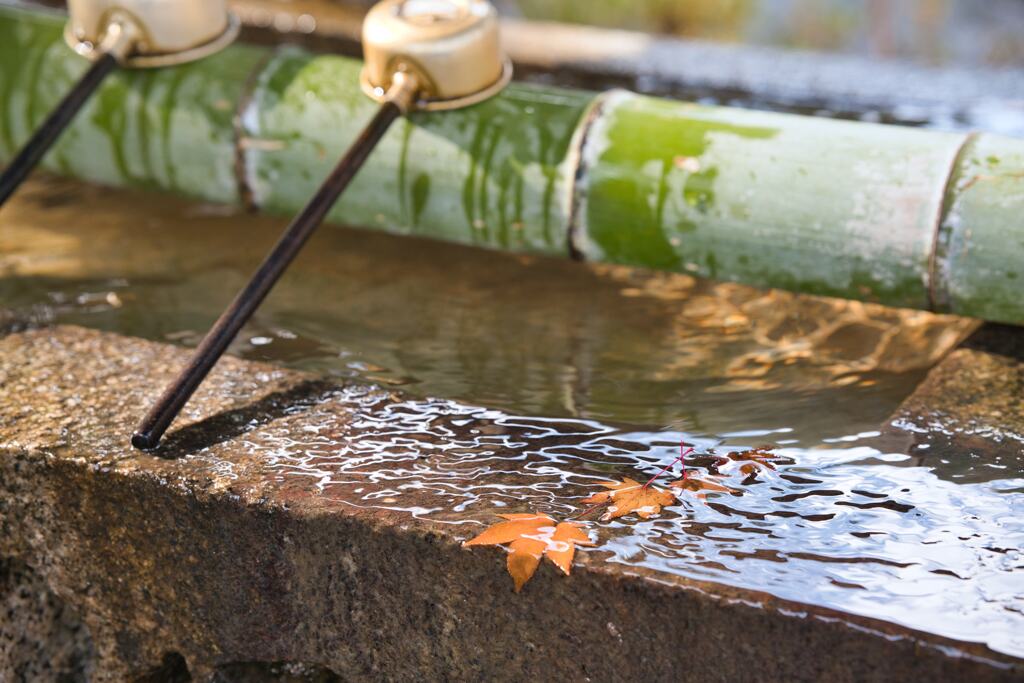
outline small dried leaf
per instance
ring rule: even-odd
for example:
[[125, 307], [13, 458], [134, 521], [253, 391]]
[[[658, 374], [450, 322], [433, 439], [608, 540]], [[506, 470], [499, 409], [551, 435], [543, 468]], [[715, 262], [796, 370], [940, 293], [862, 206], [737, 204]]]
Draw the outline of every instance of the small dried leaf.
[[740, 471], [744, 478], [741, 483], [744, 485], [752, 485], [758, 481], [758, 477], [762, 470], [759, 465], [756, 465], [752, 463], [747, 463], [740, 466]]
[[643, 519], [647, 519], [660, 513], [663, 506], [670, 505], [676, 501], [673, 493], [651, 486], [645, 486], [629, 478], [625, 478], [622, 482], [609, 482], [601, 484], [611, 491], [597, 493], [582, 502], [592, 504], [611, 503], [606, 514], [601, 519], [605, 521], [624, 516], [634, 512]]
[[[751, 463], [755, 466], [758, 466], [775, 471], [776, 467], [772, 462], [778, 458], [769, 447], [762, 446], [751, 450], [736, 453], [732, 453], [727, 456], [730, 461], [737, 462]], [[745, 473], [749, 473], [749, 467], [747, 464], [740, 468]]]
[[707, 479], [703, 479], [693, 476], [689, 476], [685, 478], [671, 483], [671, 487], [687, 491], [692, 491], [697, 493], [698, 498], [705, 499], [708, 492], [715, 493], [727, 493], [733, 495], [742, 495], [741, 492], [718, 483]]
[[467, 547], [481, 545], [509, 545], [510, 552], [507, 561], [507, 568], [514, 582], [517, 593], [536, 571], [542, 556], [546, 556], [567, 575], [571, 573], [571, 565], [576, 545], [592, 545], [590, 538], [578, 525], [571, 523], [556, 523], [551, 517], [539, 514], [509, 514], [500, 516], [508, 521], [498, 523], [490, 527], [476, 537], [462, 544]]

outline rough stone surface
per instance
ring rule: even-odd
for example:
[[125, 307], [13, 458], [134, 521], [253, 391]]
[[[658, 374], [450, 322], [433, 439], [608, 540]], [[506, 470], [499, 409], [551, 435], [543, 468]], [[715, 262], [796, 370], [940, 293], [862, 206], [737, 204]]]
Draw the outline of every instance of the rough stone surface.
[[59, 599], [55, 596], [37, 574], [20, 562], [0, 560], [0, 681], [85, 680], [89, 675], [94, 654], [88, 632], [74, 613]]
[[889, 421], [882, 438], [903, 452], [915, 454], [949, 474], [965, 481], [981, 481], [991, 477], [1007, 478], [1007, 468], [1024, 477], [1024, 336], [1019, 328], [987, 324], [931, 371], [924, 382], [901, 406]]
[[[201, 389], [160, 453], [151, 456], [131, 451], [126, 442], [134, 422], [186, 357], [182, 349], [66, 327], [12, 334], [0, 342], [0, 554], [31, 566], [55, 597], [77, 612], [93, 643], [92, 680], [180, 680], [189, 673], [197, 680], [261, 680], [294, 676], [299, 680], [363, 679], [412, 680], [518, 680], [543, 677], [570, 680], [1018, 680], [1019, 664], [978, 647], [899, 628], [887, 623], [787, 602], [751, 591], [704, 583], [579, 555], [570, 580], [544, 564], [525, 592], [513, 595], [491, 548], [465, 550], [458, 544], [468, 533], [455, 526], [321, 492], [315, 477], [267, 477], [265, 455], [281, 435], [326, 428], [333, 437], [323, 443], [331, 457], [342, 457], [356, 399], [309, 376], [227, 358]], [[399, 397], [370, 390], [358, 400], [383, 407]]]

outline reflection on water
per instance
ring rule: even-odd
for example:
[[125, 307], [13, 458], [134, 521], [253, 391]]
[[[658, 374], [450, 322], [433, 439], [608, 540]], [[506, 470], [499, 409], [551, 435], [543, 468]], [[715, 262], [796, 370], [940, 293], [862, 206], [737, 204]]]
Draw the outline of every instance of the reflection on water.
[[[605, 523], [591, 516], [587, 526], [598, 544], [582, 551], [591, 558], [764, 591], [780, 597], [881, 619], [963, 641], [983, 643], [1000, 652], [1024, 657], [1024, 500], [1017, 494], [1024, 483], [1024, 470], [1005, 471], [1002, 480], [967, 485], [939, 477], [926, 463], [917, 466], [909, 456], [885, 454], [868, 447], [778, 449], [773, 469], [760, 467], [755, 478], [741, 472], [742, 462], [720, 461], [749, 435], [722, 435], [715, 439], [662, 430], [643, 431], [594, 421], [524, 417], [440, 399], [410, 399], [363, 387], [340, 391], [312, 408], [305, 407], [244, 437], [248, 454], [264, 464], [262, 480], [311, 485], [336, 503], [383, 509], [457, 527], [468, 538], [496, 521], [496, 513], [541, 512], [563, 520], [588, 508], [580, 499], [601, 489], [600, 482], [630, 477], [642, 482], [676, 459], [681, 439], [697, 448], [688, 462], [690, 476], [723, 475], [732, 493], [702, 492], [707, 499], [683, 491], [680, 502], [648, 522], [629, 517]], [[223, 476], [231, 474], [231, 447], [214, 446], [196, 458]]]
[[[318, 236], [234, 347], [234, 352], [359, 381], [238, 437], [247, 448], [220, 443], [205, 449], [188, 462], [219, 477], [233, 477], [238, 456], [261, 463], [260, 479], [309, 486], [338, 503], [380, 508], [453, 526], [468, 538], [500, 512], [541, 511], [560, 518], [577, 513], [602, 480], [649, 477], [676, 457], [681, 439], [698, 449], [689, 464], [697, 475], [720, 471], [739, 495], [710, 492], [705, 501], [688, 492], [657, 519], [587, 523], [599, 542], [586, 557], [757, 589], [782, 597], [872, 616], [1024, 657], [1024, 500], [1024, 473], [1013, 467], [982, 477], [949, 477], [926, 458], [879, 452], [870, 446], [882, 423], [934, 362], [971, 328], [958, 319], [699, 281], [687, 277], [505, 255], [327, 227]], [[68, 322], [193, 345], [274, 239], [282, 221], [181, 204], [169, 198], [96, 189], [50, 181], [34, 183], [5, 210], [0, 240], [0, 292], [4, 305], [40, 322]], [[779, 446], [777, 467], [750, 478], [714, 456], [767, 442]]]
[[[412, 393], [464, 400], [516, 413], [590, 418], [647, 425], [670, 425], [696, 433], [792, 431], [789, 438], [804, 445], [876, 429], [918, 382], [924, 371], [964, 335], [972, 323], [952, 318], [702, 281], [685, 276], [499, 254], [404, 238], [327, 228], [320, 232], [232, 349], [234, 354], [402, 388]], [[0, 243], [0, 296], [6, 305], [40, 320], [74, 323], [193, 346], [255, 267], [282, 227], [281, 219], [223, 214], [223, 208], [199, 207], [161, 196], [103, 190], [53, 181], [28, 187], [5, 211]]]

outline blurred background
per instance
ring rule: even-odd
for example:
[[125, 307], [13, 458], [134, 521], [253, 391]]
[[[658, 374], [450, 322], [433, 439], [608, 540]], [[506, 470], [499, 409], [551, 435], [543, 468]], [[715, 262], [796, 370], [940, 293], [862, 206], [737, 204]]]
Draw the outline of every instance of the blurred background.
[[[1024, 0], [493, 0], [505, 18], [504, 38], [521, 80], [601, 90], [619, 86], [643, 93], [700, 102], [953, 130], [983, 130], [1017, 136], [1024, 135]], [[264, 43], [297, 42], [315, 50], [361, 55], [358, 39], [363, 14], [375, 0], [230, 0], [247, 27], [242, 39]]]
[[503, 13], [530, 19], [583, 23], [721, 41], [853, 53], [888, 58], [904, 58], [933, 65], [959, 65], [1024, 66], [1024, 0], [501, 0]]
[[[1024, 0], [492, 0], [504, 17], [536, 21], [579, 24], [726, 43], [789, 48], [910, 61], [929, 66], [999, 67], [1024, 68]], [[262, 13], [268, 27], [318, 34], [325, 19], [348, 33], [357, 29], [362, 14], [377, 0], [228, 0], [241, 14]], [[290, 12], [305, 19], [298, 27], [278, 23], [277, 11]], [[63, 7], [65, 0], [0, 0], [7, 4], [39, 4]]]

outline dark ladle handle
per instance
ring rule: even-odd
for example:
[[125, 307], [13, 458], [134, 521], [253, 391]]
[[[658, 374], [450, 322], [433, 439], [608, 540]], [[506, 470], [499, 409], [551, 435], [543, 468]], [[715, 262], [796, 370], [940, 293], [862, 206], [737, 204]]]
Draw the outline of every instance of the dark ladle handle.
[[313, 197], [293, 221], [249, 282], [220, 317], [195, 351], [190, 361], [140, 423], [131, 440], [133, 446], [142, 450], [151, 450], [157, 447], [164, 433], [293, 260], [346, 188], [390, 126], [402, 113], [402, 108], [393, 101], [385, 101], [369, 123]]

